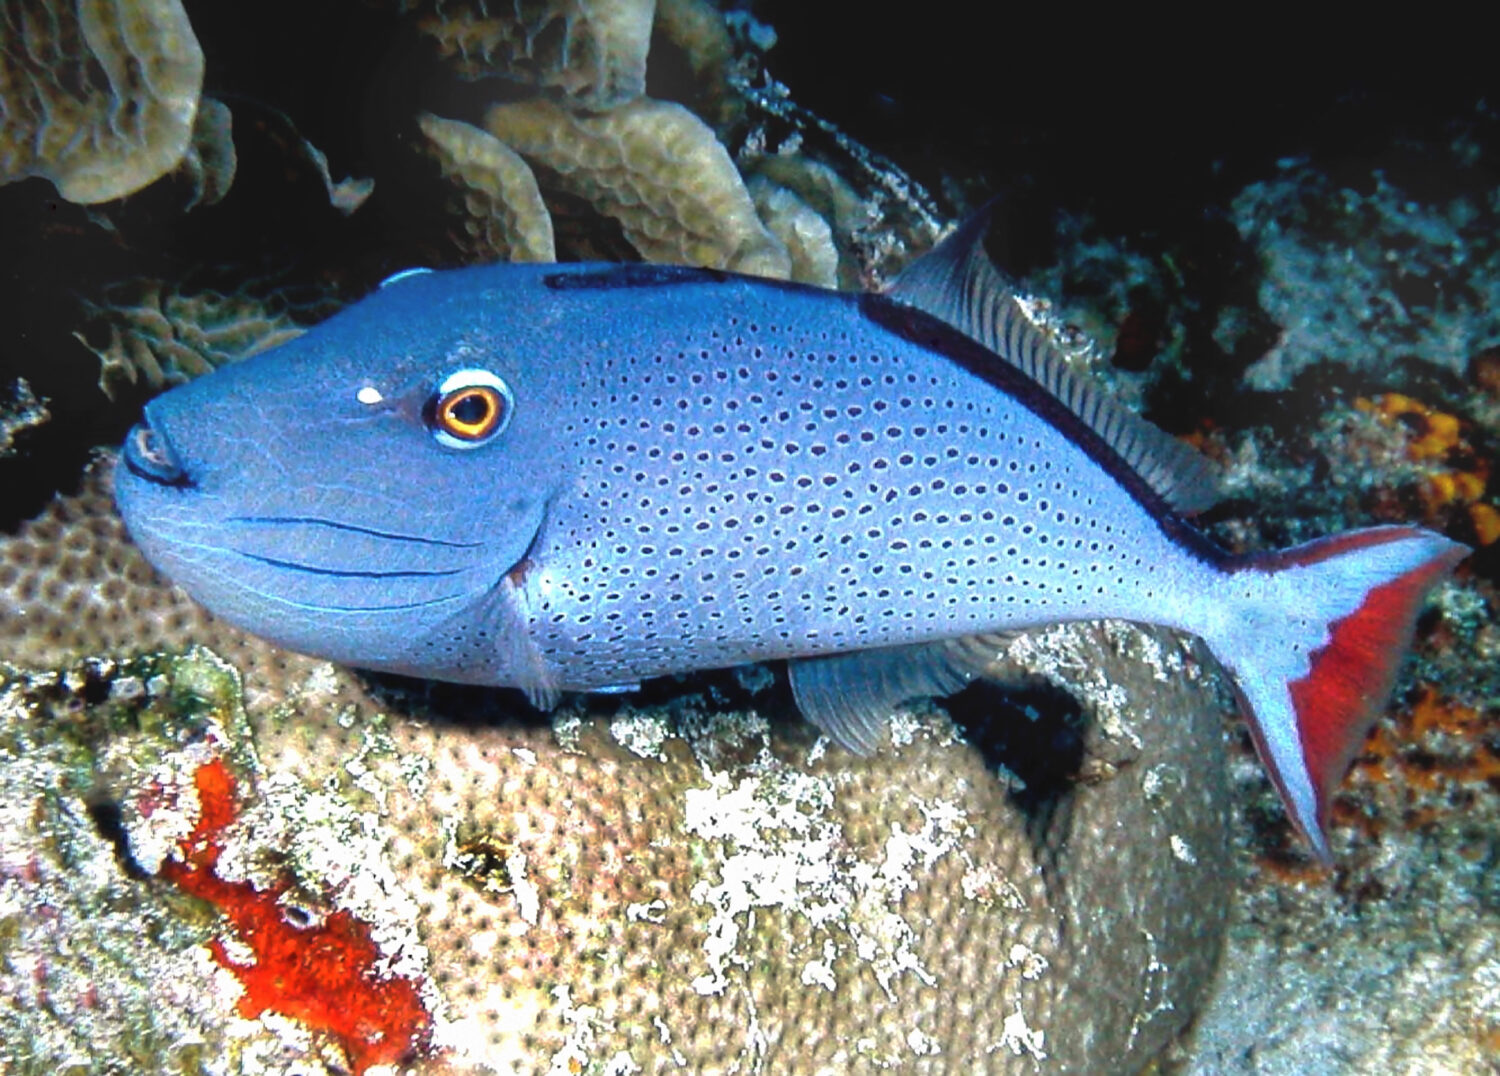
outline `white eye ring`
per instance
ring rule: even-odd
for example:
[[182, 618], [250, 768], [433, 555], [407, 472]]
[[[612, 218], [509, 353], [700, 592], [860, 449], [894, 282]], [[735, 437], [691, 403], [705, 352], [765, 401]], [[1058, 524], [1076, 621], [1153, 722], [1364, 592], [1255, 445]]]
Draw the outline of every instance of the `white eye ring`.
[[464, 369], [449, 375], [437, 386], [424, 409], [424, 419], [435, 440], [446, 447], [465, 450], [476, 448], [493, 440], [508, 426], [515, 407], [514, 395], [506, 382], [497, 375], [485, 369]]

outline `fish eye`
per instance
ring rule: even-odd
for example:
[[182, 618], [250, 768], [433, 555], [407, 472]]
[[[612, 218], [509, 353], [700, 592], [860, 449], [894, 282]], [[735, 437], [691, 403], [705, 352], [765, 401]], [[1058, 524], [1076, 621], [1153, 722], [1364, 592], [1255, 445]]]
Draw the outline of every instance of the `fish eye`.
[[515, 401], [508, 385], [494, 373], [479, 369], [466, 369], [451, 374], [439, 384], [424, 410], [424, 420], [436, 440], [447, 447], [465, 449], [478, 447], [494, 438], [508, 425]]

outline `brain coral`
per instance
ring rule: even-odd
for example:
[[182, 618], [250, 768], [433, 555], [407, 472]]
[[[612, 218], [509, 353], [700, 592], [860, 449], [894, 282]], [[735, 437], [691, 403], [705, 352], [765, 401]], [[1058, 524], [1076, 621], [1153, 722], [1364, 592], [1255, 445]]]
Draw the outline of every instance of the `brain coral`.
[[95, 204], [128, 195], [175, 168], [188, 149], [203, 76], [203, 54], [179, 0], [122, 0], [117, 4], [51, 3], [46, 0], [17, 0], [0, 6], [0, 183], [34, 175], [50, 178], [66, 200]]
[[[1081, 714], [1045, 727], [1053, 750], [1073, 737], [1076, 763], [1042, 800], [1045, 777], [1003, 780], [932, 706], [899, 720], [893, 746], [868, 759], [829, 749], [755, 678], [679, 686], [661, 702], [571, 707], [547, 723], [490, 694], [373, 681], [271, 647], [222, 625], [151, 574], [112, 513], [101, 465], [83, 490], [0, 544], [0, 614], [9, 672], [0, 744], [13, 745], [62, 714], [95, 730], [74, 745], [73, 782], [48, 797], [76, 815], [110, 817], [121, 860], [95, 839], [87, 876], [170, 925], [189, 913], [162, 879], [180, 879], [193, 862], [185, 842], [218, 810], [216, 887], [273, 893], [283, 934], [355, 922], [380, 955], [363, 976], [375, 991], [414, 989], [424, 1008], [409, 1060], [417, 1071], [837, 1071], [894, 1066], [906, 1071], [1083, 1072], [1138, 1069], [1182, 1029], [1210, 979], [1224, 929], [1229, 890], [1219, 701], [1198, 649], [1175, 637], [1110, 624], [1054, 630], [995, 643], [996, 673], [1043, 686], [1036, 698], [1076, 698]], [[56, 976], [110, 1003], [87, 1016], [101, 1050], [140, 1039], [140, 1000], [191, 974], [204, 992], [151, 1042], [186, 1024], [222, 1058], [204, 1071], [306, 1071], [311, 1058], [362, 1069], [394, 1040], [294, 1019], [296, 999], [257, 992], [235, 923], [200, 911], [144, 941], [139, 969], [94, 959], [94, 947], [118, 943], [105, 925], [80, 933], [71, 950], [35, 921], [44, 878], [12, 870], [4, 879], [7, 915]], [[57, 1062], [72, 1003], [17, 1021], [6, 1037]], [[19, 819], [51, 780], [36, 757], [6, 748]], [[208, 796], [201, 775], [216, 757], [238, 777], [238, 818]], [[210, 645], [219, 659], [130, 657]], [[31, 981], [0, 976], [0, 991], [24, 1001]], [[981, 693], [959, 709], [987, 716], [995, 704]], [[976, 721], [976, 741], [1012, 734]]]

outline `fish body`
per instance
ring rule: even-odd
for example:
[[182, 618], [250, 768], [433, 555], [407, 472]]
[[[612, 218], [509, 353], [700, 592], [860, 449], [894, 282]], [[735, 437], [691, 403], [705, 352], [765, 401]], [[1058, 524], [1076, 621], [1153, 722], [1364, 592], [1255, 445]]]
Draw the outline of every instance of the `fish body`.
[[856, 296], [703, 270], [643, 266], [509, 265], [404, 275], [294, 342], [158, 397], [126, 444], [116, 495], [132, 534], [155, 565], [224, 618], [294, 650], [414, 676], [520, 687], [544, 707], [562, 690], [602, 690], [665, 674], [785, 658], [802, 711], [847, 747], [871, 750], [892, 706], [915, 695], [952, 693], [982, 668], [983, 637], [1044, 623], [1108, 617], [1166, 625], [1202, 636], [1230, 671], [1261, 749], [1295, 819], [1322, 855], [1328, 796], [1390, 681], [1424, 593], [1466, 550], [1418, 528], [1369, 529], [1258, 560], [1227, 556], [1184, 519], [1204, 480], [1185, 450], [1074, 381], [987, 267], [972, 223], [884, 295]]

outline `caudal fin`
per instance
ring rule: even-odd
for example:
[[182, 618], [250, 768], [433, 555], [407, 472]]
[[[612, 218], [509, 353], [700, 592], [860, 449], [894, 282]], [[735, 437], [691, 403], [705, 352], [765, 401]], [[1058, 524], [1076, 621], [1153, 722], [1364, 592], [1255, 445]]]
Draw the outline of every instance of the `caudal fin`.
[[1239, 558], [1228, 563], [1227, 591], [1214, 627], [1201, 634], [1231, 673], [1259, 751], [1293, 819], [1325, 862], [1331, 858], [1325, 828], [1333, 793], [1369, 727], [1386, 702], [1426, 593], [1469, 553], [1469, 548], [1427, 530], [1396, 526], [1354, 531], [1274, 554]]

